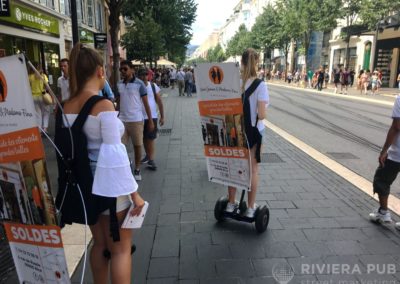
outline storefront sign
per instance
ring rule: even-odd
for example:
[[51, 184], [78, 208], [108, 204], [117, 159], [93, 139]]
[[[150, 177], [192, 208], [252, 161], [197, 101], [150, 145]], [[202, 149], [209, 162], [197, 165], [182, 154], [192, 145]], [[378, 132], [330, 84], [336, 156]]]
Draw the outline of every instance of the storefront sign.
[[17, 26], [27, 30], [51, 35], [59, 37], [59, 20], [51, 16], [45, 15], [42, 13], [20, 5], [10, 2], [10, 7], [11, 13], [10, 17], [0, 17], [0, 22], [13, 26]]
[[20, 283], [69, 283], [69, 280], [63, 280], [68, 275], [59, 231], [57, 225], [54, 201], [51, 191], [49, 176], [47, 170], [43, 144], [35, 117], [35, 110], [27, 72], [25, 59], [23, 55], [0, 58], [0, 222], [4, 222]]
[[94, 44], [94, 33], [91, 31], [83, 28], [79, 28], [79, 32], [80, 42], [84, 44]]
[[195, 69], [196, 86], [199, 100], [198, 104], [201, 118], [201, 128], [208, 171], [209, 180], [213, 182], [248, 190], [250, 186], [249, 150], [246, 148], [247, 143], [244, 132], [243, 111], [239, 81], [240, 80], [239, 69], [235, 63], [227, 63], [215, 64], [205, 63], [198, 65]]
[[105, 33], [96, 33], [94, 34], [94, 38], [95, 48], [98, 49], [106, 49], [107, 47], [107, 34]]
[[10, 5], [9, 0], [0, 0], [0, 17], [9, 17], [10, 15]]

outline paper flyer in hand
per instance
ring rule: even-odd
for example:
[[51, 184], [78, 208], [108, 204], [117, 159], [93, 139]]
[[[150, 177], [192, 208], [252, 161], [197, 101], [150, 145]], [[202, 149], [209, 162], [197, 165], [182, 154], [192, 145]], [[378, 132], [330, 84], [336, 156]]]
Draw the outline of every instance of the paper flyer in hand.
[[143, 207], [139, 216], [133, 216], [129, 213], [135, 206], [133, 203], [129, 209], [127, 216], [126, 216], [122, 225], [122, 228], [131, 229], [141, 228], [148, 208], [149, 206], [149, 204], [146, 200], [145, 203]]

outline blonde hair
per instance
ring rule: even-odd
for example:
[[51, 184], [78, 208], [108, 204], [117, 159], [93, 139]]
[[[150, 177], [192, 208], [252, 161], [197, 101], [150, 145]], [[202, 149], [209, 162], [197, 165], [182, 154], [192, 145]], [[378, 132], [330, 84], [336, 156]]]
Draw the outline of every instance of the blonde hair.
[[257, 66], [259, 58], [259, 56], [257, 52], [252, 48], [248, 48], [243, 52], [241, 62], [242, 68], [241, 72], [242, 82], [242, 91], [244, 92], [246, 82], [249, 78], [256, 77], [257, 75]]
[[102, 58], [97, 51], [91, 48], [87, 47], [80, 43], [77, 43], [73, 48], [70, 55], [68, 69], [69, 75], [69, 79], [70, 99], [76, 97], [83, 88], [87, 82], [95, 73], [97, 68], [103, 66], [104, 62]]

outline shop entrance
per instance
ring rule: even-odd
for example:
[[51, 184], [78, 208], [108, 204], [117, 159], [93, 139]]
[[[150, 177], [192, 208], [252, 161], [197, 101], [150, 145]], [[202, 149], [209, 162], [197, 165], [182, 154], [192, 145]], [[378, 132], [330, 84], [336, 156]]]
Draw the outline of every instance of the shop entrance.
[[21, 53], [25, 53], [31, 62], [39, 63], [47, 75], [49, 79], [49, 84], [53, 91], [57, 91], [57, 79], [61, 74], [59, 66], [59, 57], [60, 55], [59, 46], [56, 44], [46, 42], [42, 42], [24, 38], [18, 37], [2, 34], [0, 34], [0, 55], [1, 57], [13, 55]]

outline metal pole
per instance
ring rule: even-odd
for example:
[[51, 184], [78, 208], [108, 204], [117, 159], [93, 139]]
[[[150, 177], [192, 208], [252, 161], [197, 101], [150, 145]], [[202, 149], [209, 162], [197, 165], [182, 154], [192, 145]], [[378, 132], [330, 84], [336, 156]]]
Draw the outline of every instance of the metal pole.
[[[72, 29], [73, 45], [74, 45], [79, 42], [79, 37], [78, 24], [77, 13], [77, 9], [76, 0], [70, 0], [71, 2], [71, 15]], [[79, 1], [81, 0], [77, 0]]]
[[379, 30], [379, 21], [376, 26], [375, 37], [375, 38], [373, 46], [373, 52], [371, 51], [372, 56], [372, 60], [371, 67], [370, 71], [373, 72], [375, 67], [375, 63], [377, 55], [377, 45]]

